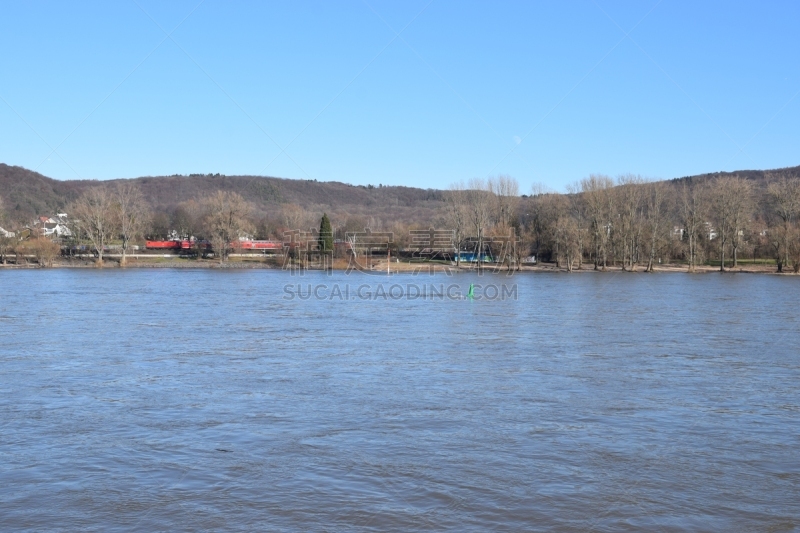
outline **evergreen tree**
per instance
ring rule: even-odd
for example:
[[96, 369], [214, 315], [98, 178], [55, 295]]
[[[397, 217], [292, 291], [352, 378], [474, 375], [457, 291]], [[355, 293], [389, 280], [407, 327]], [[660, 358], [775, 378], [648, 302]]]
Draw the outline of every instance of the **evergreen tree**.
[[334, 248], [334, 242], [332, 229], [330, 221], [326, 214], [323, 214], [320, 225], [318, 241], [320, 251], [327, 252], [332, 252]]

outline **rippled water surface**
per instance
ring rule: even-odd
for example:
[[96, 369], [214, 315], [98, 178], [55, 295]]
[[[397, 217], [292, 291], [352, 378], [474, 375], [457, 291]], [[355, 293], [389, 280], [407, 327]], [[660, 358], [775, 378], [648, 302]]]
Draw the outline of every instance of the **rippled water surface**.
[[311, 274], [298, 279], [279, 271], [56, 270], [0, 272], [0, 529], [48, 531], [440, 531], [800, 531], [800, 324], [797, 307], [800, 279], [762, 275], [602, 274], [435, 277], [435, 284], [516, 283], [517, 300], [289, 298], [283, 285], [317, 283], [350, 287], [433, 282], [427, 278]]

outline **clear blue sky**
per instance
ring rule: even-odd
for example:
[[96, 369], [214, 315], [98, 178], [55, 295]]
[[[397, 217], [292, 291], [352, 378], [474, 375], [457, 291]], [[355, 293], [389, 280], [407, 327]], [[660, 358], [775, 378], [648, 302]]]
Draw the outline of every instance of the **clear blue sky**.
[[506, 174], [517, 177], [526, 193], [535, 182], [557, 190], [591, 173], [636, 173], [657, 179], [714, 171], [800, 165], [800, 2], [669, 1], [455, 2], [440, 0], [305, 2], [139, 1], [57, 2], [1, 0], [0, 7], [0, 162], [27, 167], [57, 179], [103, 179], [179, 173], [255, 174], [294, 178], [443, 188], [455, 180]]

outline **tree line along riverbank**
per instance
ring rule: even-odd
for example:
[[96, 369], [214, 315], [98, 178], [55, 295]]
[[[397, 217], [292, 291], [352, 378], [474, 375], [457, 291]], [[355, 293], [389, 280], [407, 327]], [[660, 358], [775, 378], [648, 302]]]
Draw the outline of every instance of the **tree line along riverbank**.
[[[65, 197], [59, 213], [21, 222], [13, 190], [0, 190], [0, 264], [66, 265], [63, 256], [92, 254], [95, 264], [160, 263], [157, 259], [139, 257], [149, 239], [184, 240], [199, 265], [211, 258], [221, 264], [238, 260], [237, 243], [250, 238], [292, 244], [279, 252], [296, 262], [316, 247], [338, 259], [373, 248], [398, 256], [416, 250], [425, 255], [433, 249], [459, 265], [463, 255], [487, 256], [516, 269], [542, 269], [548, 264], [567, 271], [601, 270], [652, 271], [674, 269], [800, 272], [800, 167], [769, 172], [744, 172], [650, 182], [637, 175], [609, 176], [593, 175], [575, 182], [564, 195], [535, 185], [526, 195], [515, 178], [504, 176], [453, 183], [446, 191], [433, 191], [426, 196], [408, 193], [404, 198], [407, 208], [419, 207], [419, 211], [394, 211], [384, 204], [392, 198], [400, 204], [388, 187], [338, 187], [345, 192], [358, 189], [361, 211], [341, 207], [347, 203], [322, 205], [284, 202], [288, 198], [273, 194], [271, 205], [247, 194], [249, 185], [227, 177], [159, 178], [83, 183], [69, 200]], [[171, 204], [155, 202], [149, 192], [155, 182], [192, 183], [191, 178], [203, 182], [203, 195], [177, 198]], [[438, 232], [438, 242], [427, 247], [415, 241], [415, 235], [429, 230]], [[368, 232], [391, 236], [374, 247], [363, 240]], [[327, 184], [305, 183], [308, 194]], [[323, 244], [320, 235], [331, 241]]]

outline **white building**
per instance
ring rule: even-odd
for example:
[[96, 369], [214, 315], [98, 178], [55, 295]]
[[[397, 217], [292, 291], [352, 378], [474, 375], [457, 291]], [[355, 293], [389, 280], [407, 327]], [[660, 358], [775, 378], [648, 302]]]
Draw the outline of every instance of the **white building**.
[[72, 237], [72, 233], [67, 224], [67, 214], [61, 213], [55, 217], [39, 216], [34, 225], [34, 231], [39, 235], [52, 238]]

